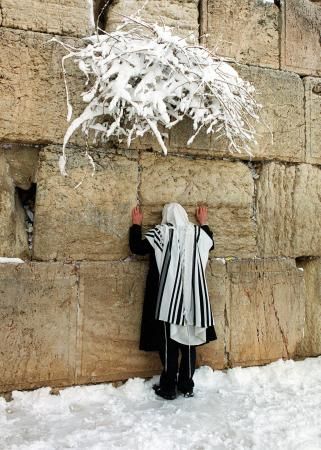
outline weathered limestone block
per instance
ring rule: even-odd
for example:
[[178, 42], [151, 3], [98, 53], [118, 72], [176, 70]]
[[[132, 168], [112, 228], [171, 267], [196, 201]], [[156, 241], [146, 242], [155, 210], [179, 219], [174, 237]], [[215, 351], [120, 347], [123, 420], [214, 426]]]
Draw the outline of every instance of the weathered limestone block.
[[215, 255], [224, 256], [235, 255], [247, 257], [256, 255], [255, 224], [252, 217], [252, 212], [254, 189], [254, 183], [249, 168], [241, 162], [198, 160], [185, 159], [178, 157], [164, 157], [156, 154], [144, 153], [141, 160], [142, 173], [141, 178], [140, 195], [145, 215], [144, 224], [148, 227], [160, 222], [162, 206], [169, 202], [179, 202], [187, 209], [190, 219], [193, 220], [196, 204], [206, 203], [209, 208], [209, 223], [214, 232], [216, 244]]
[[271, 2], [271, 3], [255, 0], [241, 0], [237, 2], [233, 0], [210, 0], [203, 2], [206, 4], [204, 14], [207, 20], [203, 20], [203, 27], [201, 27], [201, 35], [208, 33], [206, 40], [207, 46], [216, 51], [218, 55], [230, 57], [239, 62], [244, 63], [267, 66], [277, 68], [279, 67], [279, 8]]
[[[0, 28], [0, 140], [28, 143], [35, 143], [62, 142], [67, 126], [67, 120], [66, 94], [62, 70], [61, 59], [67, 52], [57, 43], [48, 42], [53, 36], [45, 34]], [[66, 61], [66, 69], [68, 74], [66, 78], [68, 84], [72, 102], [75, 107], [75, 112], [81, 110], [81, 103], [80, 94], [83, 89], [76, 66], [70, 61]], [[77, 46], [78, 40], [67, 39], [63, 41]]]
[[320, 355], [321, 353], [321, 332], [320, 334], [321, 326], [321, 259], [319, 258], [313, 260], [303, 260], [298, 262], [298, 266], [304, 268], [304, 277], [306, 288], [306, 308], [304, 333], [304, 337], [298, 350], [298, 356], [304, 356], [304, 357]]
[[286, 259], [274, 260], [260, 260], [228, 262], [227, 269], [231, 282], [230, 305], [230, 365], [252, 365], [263, 364], [281, 358], [291, 358], [297, 354], [297, 348], [303, 338], [305, 309], [305, 294], [303, 272], [296, 268], [295, 261]]
[[305, 102], [306, 124], [306, 162], [312, 163], [321, 164], [321, 78], [306, 77], [304, 80], [305, 92]]
[[24, 145], [14, 144], [9, 144], [4, 146], [3, 150], [3, 154], [5, 157], [9, 166], [10, 177], [12, 178], [14, 185], [24, 190], [28, 190], [31, 186], [34, 181], [38, 163], [39, 149], [34, 147]]
[[[253, 146], [252, 154], [254, 160], [271, 159], [305, 162], [305, 130], [304, 107], [304, 90], [302, 81], [298, 75], [286, 72], [241, 65], [237, 65], [235, 68], [242, 78], [250, 82], [255, 86], [256, 92], [255, 96], [257, 100], [263, 107], [260, 113], [260, 122], [256, 124], [258, 146]], [[190, 121], [184, 121], [177, 125], [170, 133], [170, 148], [184, 152], [222, 156], [231, 156], [236, 158], [249, 159], [249, 155], [244, 152], [231, 154], [228, 150], [228, 144], [227, 139], [217, 139], [217, 135], [207, 135], [204, 130], [188, 148], [186, 144], [192, 133], [192, 127]]]
[[10, 390], [37, 387], [45, 385], [69, 385], [74, 383], [75, 352], [76, 338], [77, 284], [77, 278], [74, 266], [58, 264], [31, 263], [16, 265], [0, 264], [0, 290], [1, 294], [0, 311], [0, 391], [4, 392]]
[[230, 298], [230, 285], [224, 261], [217, 259], [213, 259], [209, 261], [206, 275], [209, 293], [215, 324], [215, 328], [217, 336], [217, 340], [199, 348], [197, 351], [197, 361], [198, 365], [207, 365], [215, 369], [222, 369], [228, 366], [229, 362], [230, 335], [229, 330]]
[[25, 30], [29, 30], [59, 34], [63, 34], [79, 36], [88, 35], [92, 30], [92, 12], [88, 0], [25, 0], [17, 5], [17, 0], [0, 0], [1, 20], [1, 26], [11, 28], [17, 28]]
[[128, 228], [130, 224], [130, 215], [131, 207], [136, 204], [138, 180], [138, 166], [136, 161], [123, 156], [113, 155], [106, 150], [102, 151], [98, 150], [91, 154], [96, 164], [96, 172], [92, 177], [92, 169], [83, 149], [71, 149], [68, 153], [67, 171], [69, 176], [62, 178], [58, 166], [58, 159], [61, 153], [61, 148], [52, 146], [44, 149], [40, 154], [40, 163], [37, 178], [37, 190], [35, 214], [34, 241], [34, 249], [33, 258], [40, 260], [87, 260], [108, 260], [126, 257], [129, 253], [128, 242]]
[[321, 255], [321, 205], [320, 201], [321, 191], [321, 171], [319, 167], [306, 164], [294, 165], [284, 165], [272, 162], [264, 165], [258, 182], [257, 193], [257, 209], [258, 243], [259, 251], [262, 256], [274, 256], [279, 255], [291, 257]]
[[79, 341], [81, 346], [79, 350], [79, 363], [77, 369], [77, 383], [83, 383], [125, 379], [135, 376], [151, 376], [160, 372], [160, 363], [157, 353], [139, 351], [140, 326], [145, 285], [146, 263], [141, 261], [111, 262], [80, 263], [80, 302]]
[[0, 256], [9, 257], [29, 258], [29, 253], [27, 235], [25, 228], [25, 216], [24, 211], [15, 192], [15, 186], [12, 178], [10, 175], [10, 166], [6, 158], [7, 150], [1, 149], [0, 147]]
[[320, 40], [321, 18], [321, 9], [320, 4], [309, 0], [288, 0], [282, 3], [282, 22], [281, 55], [281, 67], [287, 70], [291, 70], [302, 74], [315, 75], [321, 75]]
[[173, 27], [173, 33], [185, 38], [190, 36], [192, 32], [198, 41], [199, 28], [198, 19], [198, 0], [150, 0], [147, 2], [144, 0], [116, 0], [109, 6], [106, 27], [107, 31], [114, 30], [123, 19], [117, 14], [123, 14], [127, 16], [135, 16], [137, 12], [142, 19], [152, 23], [165, 24], [166, 26]]

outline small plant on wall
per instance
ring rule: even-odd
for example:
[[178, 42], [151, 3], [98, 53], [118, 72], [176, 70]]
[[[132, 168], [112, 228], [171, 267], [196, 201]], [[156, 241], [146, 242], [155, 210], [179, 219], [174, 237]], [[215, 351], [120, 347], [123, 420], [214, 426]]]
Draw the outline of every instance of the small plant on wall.
[[69, 101], [68, 88], [66, 83], [69, 126], [64, 137], [63, 153], [60, 159], [60, 167], [62, 174], [66, 175], [66, 163], [65, 148], [73, 133], [80, 127], [86, 137], [91, 129], [95, 138], [104, 142], [115, 137], [120, 141], [126, 140], [128, 147], [133, 139], [144, 136], [148, 132], [152, 132], [166, 155], [167, 149], [164, 138], [167, 131], [185, 118], [192, 119], [191, 133], [187, 145], [191, 144], [201, 130], [221, 136], [226, 136], [231, 152], [245, 150], [248, 154], [255, 143], [255, 128], [253, 124], [258, 120], [259, 106], [253, 97], [254, 89], [249, 82], [243, 80], [232, 66], [197, 43], [190, 43], [180, 37], [173, 35], [170, 28], [146, 22], [136, 17], [125, 17], [123, 23], [113, 32], [93, 35], [84, 39], [85, 45], [80, 48], [72, 48], [60, 42], [69, 52], [63, 59], [63, 65], [66, 59], [71, 58], [86, 76], [86, 86], [82, 96], [84, 104], [83, 112], [72, 120], [72, 106]]

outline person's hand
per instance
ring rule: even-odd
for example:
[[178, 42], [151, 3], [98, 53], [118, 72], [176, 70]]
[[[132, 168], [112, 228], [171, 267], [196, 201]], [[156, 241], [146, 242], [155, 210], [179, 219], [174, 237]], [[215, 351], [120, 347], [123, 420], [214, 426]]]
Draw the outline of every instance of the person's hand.
[[196, 208], [196, 218], [199, 223], [201, 226], [206, 224], [208, 220], [208, 208], [205, 206], [201, 206]]
[[143, 220], [143, 214], [139, 206], [137, 206], [132, 209], [131, 217], [132, 215], [132, 223], [137, 225], [141, 225]]

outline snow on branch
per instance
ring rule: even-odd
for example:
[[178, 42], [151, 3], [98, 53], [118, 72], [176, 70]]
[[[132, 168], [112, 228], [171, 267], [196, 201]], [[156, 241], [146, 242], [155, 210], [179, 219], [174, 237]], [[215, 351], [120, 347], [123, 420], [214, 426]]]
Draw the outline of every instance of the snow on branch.
[[[190, 44], [186, 40], [172, 34], [171, 29], [167, 27], [148, 23], [136, 17], [125, 17], [123, 23], [113, 32], [93, 35], [84, 39], [86, 45], [82, 48], [72, 48], [59, 41], [69, 52], [63, 59], [63, 64], [66, 59], [71, 58], [86, 76], [86, 91], [82, 93], [82, 99], [86, 105], [82, 113], [71, 122], [64, 137], [63, 152], [60, 162], [60, 171], [66, 175], [65, 166], [66, 161], [65, 148], [72, 134], [80, 127], [86, 136], [93, 129], [96, 138], [100, 138], [104, 142], [113, 137], [127, 141], [128, 147], [134, 138], [143, 136], [147, 131], [154, 134], [165, 154], [167, 150], [161, 129], [170, 129], [186, 117], [192, 120], [193, 128], [187, 144], [191, 144], [199, 132], [203, 129], [208, 133], [216, 133], [227, 136], [230, 150], [240, 152], [242, 148], [251, 155], [251, 147], [255, 143], [255, 128], [253, 124], [258, 120], [259, 106], [253, 97], [254, 87], [248, 82], [241, 79], [234, 68], [226, 62], [212, 54], [209, 50], [197, 44]], [[69, 122], [73, 111], [69, 101], [68, 89], [66, 85]]]

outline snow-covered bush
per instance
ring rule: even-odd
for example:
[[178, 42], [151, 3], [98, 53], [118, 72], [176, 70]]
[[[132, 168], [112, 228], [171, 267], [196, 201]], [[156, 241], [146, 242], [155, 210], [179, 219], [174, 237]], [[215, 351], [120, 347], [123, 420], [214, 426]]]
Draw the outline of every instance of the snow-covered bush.
[[[132, 139], [143, 136], [147, 131], [154, 134], [166, 155], [167, 149], [160, 129], [170, 129], [185, 117], [192, 119], [193, 127], [188, 143], [189, 145], [201, 130], [205, 129], [207, 133], [214, 133], [227, 136], [230, 151], [239, 151], [243, 149], [249, 153], [252, 145], [255, 141], [255, 130], [252, 119], [258, 120], [258, 105], [253, 97], [254, 89], [248, 82], [241, 79], [231, 65], [214, 55], [208, 50], [196, 43], [191, 45], [186, 40], [172, 34], [170, 28], [149, 23], [137, 18], [126, 18], [116, 31], [84, 38], [85, 46], [77, 49], [69, 47], [62, 43], [69, 52], [63, 59], [72, 58], [86, 77], [86, 91], [82, 93], [82, 99], [86, 105], [81, 115], [72, 121], [64, 137], [63, 152], [60, 162], [61, 171], [65, 174], [65, 148], [72, 134], [80, 127], [85, 135], [94, 129], [95, 139], [99, 137], [103, 142], [114, 136], [120, 140], [126, 139], [129, 147]], [[68, 122], [72, 116], [72, 107], [70, 103], [67, 88]]]

